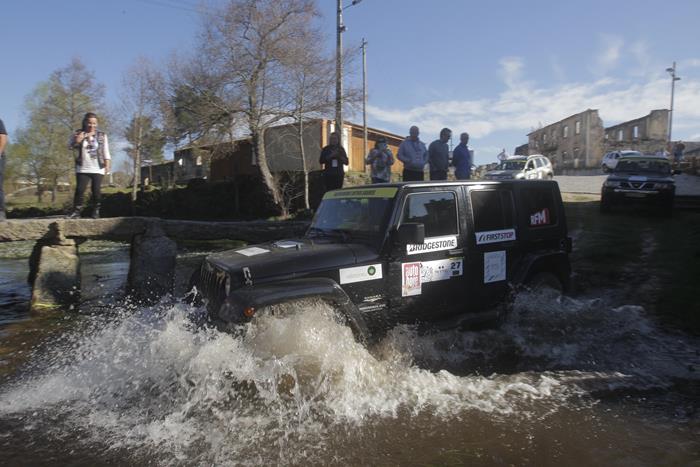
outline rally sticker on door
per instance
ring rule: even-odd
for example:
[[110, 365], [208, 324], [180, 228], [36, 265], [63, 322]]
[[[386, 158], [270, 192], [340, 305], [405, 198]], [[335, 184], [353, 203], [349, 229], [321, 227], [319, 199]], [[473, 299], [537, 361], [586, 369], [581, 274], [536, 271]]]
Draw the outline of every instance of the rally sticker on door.
[[382, 266], [380, 262], [375, 264], [342, 269], [339, 270], [340, 284], [347, 284], [366, 281], [374, 280], [382, 278]]
[[463, 274], [463, 258], [459, 257], [432, 261], [405, 263], [402, 264], [402, 296], [420, 295], [422, 292], [422, 284], [446, 280]]
[[484, 283], [489, 283], [501, 281], [506, 281], [506, 252], [503, 251], [484, 252]]
[[418, 295], [422, 294], [421, 279], [421, 262], [415, 262], [411, 263], [402, 263], [402, 297]]
[[475, 233], [477, 245], [484, 244], [497, 243], [501, 242], [512, 241], [516, 239], [516, 234], [514, 229], [502, 229], [504, 230], [499, 230], [480, 232]]
[[443, 236], [441, 237], [434, 237], [426, 238], [422, 244], [409, 244], [405, 247], [408, 255], [453, 249], [457, 248], [457, 236]]

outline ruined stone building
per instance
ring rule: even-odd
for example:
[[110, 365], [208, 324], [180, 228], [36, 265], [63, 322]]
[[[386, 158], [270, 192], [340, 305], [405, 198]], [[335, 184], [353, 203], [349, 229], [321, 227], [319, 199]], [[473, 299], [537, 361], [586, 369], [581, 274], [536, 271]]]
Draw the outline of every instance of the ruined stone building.
[[669, 111], [665, 109], [653, 110], [645, 116], [605, 128], [596, 108], [567, 117], [557, 122], [535, 130], [528, 134], [528, 143], [515, 149], [515, 154], [543, 154], [551, 160], [556, 172], [560, 173], [573, 169], [583, 169], [598, 168], [605, 153], [622, 149], [636, 150], [646, 153], [655, 153], [666, 148], [668, 139]]
[[668, 140], [669, 111], [665, 109], [652, 110], [648, 115], [612, 126], [605, 129], [605, 146], [606, 152], [626, 149], [637, 150], [644, 153], [654, 153], [662, 151], [666, 148]]
[[[556, 168], [563, 169], [569, 169], [590, 168], [599, 166], [604, 152], [603, 144], [605, 132], [602, 121], [596, 109], [587, 109], [586, 111], [573, 115], [539, 129], [535, 130], [528, 134], [528, 154], [542, 154], [548, 157]], [[525, 148], [519, 147], [521, 151]]]

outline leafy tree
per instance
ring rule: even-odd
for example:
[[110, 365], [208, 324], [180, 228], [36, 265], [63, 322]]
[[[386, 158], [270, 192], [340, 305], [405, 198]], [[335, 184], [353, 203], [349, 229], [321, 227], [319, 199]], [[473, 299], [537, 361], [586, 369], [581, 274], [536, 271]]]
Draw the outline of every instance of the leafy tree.
[[131, 121], [125, 130], [124, 135], [130, 145], [126, 150], [127, 155], [135, 161], [137, 149], [140, 153], [141, 162], [150, 160], [154, 163], [161, 163], [164, 159], [164, 155], [163, 150], [166, 140], [165, 134], [163, 130], [155, 126], [151, 117], [145, 116], [140, 117], [133, 117]]

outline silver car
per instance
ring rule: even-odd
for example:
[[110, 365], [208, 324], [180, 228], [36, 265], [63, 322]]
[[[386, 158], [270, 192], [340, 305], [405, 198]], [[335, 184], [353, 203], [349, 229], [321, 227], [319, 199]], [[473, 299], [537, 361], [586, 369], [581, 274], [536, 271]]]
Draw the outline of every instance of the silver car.
[[608, 173], [613, 171], [617, 165], [618, 161], [621, 157], [630, 157], [628, 156], [636, 157], [634, 156], [640, 157], [644, 155], [641, 152], [632, 150], [623, 150], [619, 151], [615, 151], [609, 152], [603, 157], [601, 164], [601, 168], [604, 173]]
[[497, 168], [486, 173], [484, 178], [488, 180], [527, 179], [553, 179], [553, 170], [552, 165], [548, 158], [542, 155], [532, 155], [530, 156], [512, 156], [502, 161]]

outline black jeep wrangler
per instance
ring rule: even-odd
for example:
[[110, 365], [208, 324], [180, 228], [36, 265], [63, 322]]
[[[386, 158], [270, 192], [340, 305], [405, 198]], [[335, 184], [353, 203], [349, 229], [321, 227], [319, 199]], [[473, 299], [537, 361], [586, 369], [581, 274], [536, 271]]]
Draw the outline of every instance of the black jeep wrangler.
[[233, 328], [275, 308], [269, 306], [301, 299], [316, 298], [329, 302], [353, 331], [358, 340], [365, 341], [398, 324], [458, 320], [496, 320], [500, 312], [493, 306], [507, 295], [512, 284], [539, 283], [561, 290], [567, 287], [570, 274], [569, 253], [571, 249], [561, 197], [557, 183], [552, 181], [521, 181], [471, 182], [422, 182], [387, 184], [343, 189], [326, 193], [304, 238], [248, 246], [208, 256], [192, 278], [197, 291], [206, 301], [211, 319], [225, 329]]

